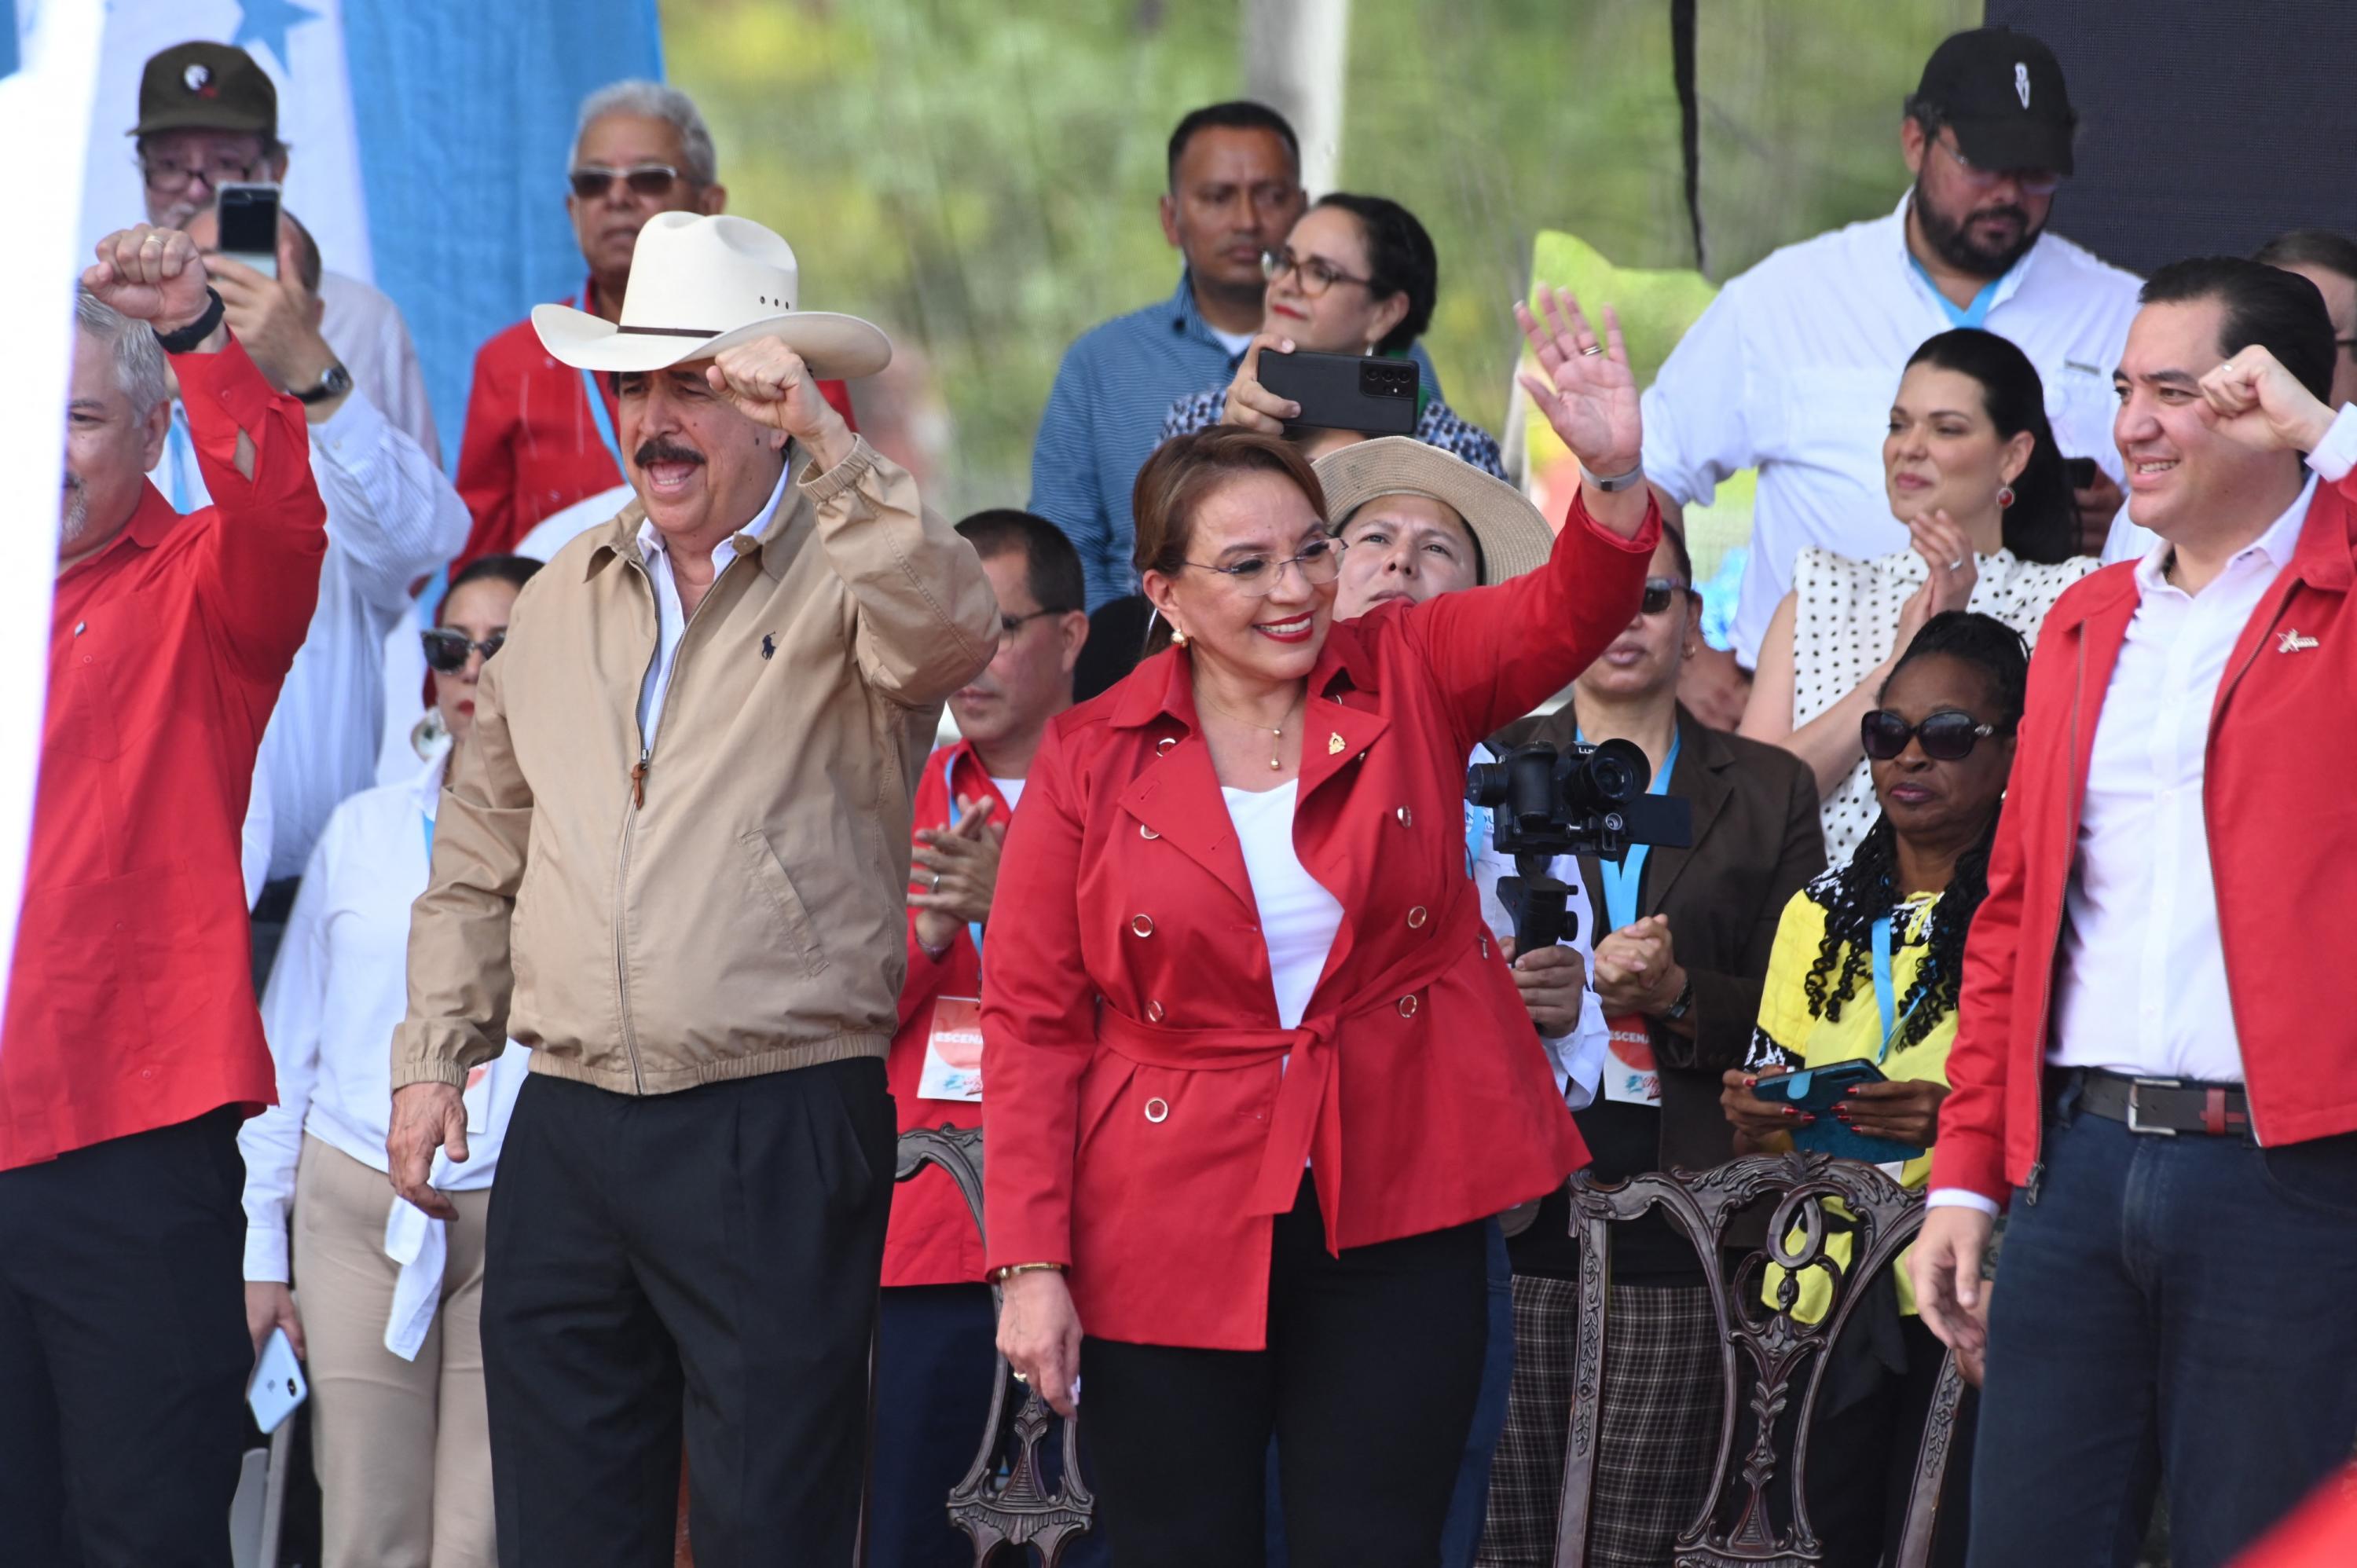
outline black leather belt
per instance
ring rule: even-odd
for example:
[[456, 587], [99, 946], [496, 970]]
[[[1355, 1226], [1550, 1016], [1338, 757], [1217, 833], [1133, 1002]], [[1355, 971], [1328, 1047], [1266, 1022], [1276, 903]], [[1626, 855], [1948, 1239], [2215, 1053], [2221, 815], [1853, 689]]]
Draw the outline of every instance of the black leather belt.
[[2250, 1138], [2252, 1127], [2244, 1086], [2125, 1075], [2101, 1069], [2072, 1069], [2061, 1075], [2058, 1088], [2076, 1088], [2074, 1109], [2124, 1123], [2134, 1133], [2155, 1135], [2193, 1134]]

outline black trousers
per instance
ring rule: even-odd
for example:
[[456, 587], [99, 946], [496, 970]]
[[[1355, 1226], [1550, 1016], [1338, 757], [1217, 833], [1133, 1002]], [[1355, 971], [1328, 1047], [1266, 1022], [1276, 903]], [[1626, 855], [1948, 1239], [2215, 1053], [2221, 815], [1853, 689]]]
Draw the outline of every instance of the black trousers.
[[1437, 1561], [1440, 1538], [1480, 1388], [1488, 1310], [1484, 1229], [1473, 1224], [1330, 1254], [1308, 1176], [1293, 1210], [1275, 1222], [1266, 1350], [1243, 1352], [1083, 1340], [1082, 1416], [1103, 1518], [1116, 1568], [1258, 1564], [1264, 1552], [1267, 1448], [1274, 1433], [1288, 1552], [1293, 1568], [1424, 1568]]
[[190, 1122], [108, 1141], [43, 1164], [0, 1172], [0, 1560], [14, 1568], [228, 1568], [229, 1520], [245, 1421], [242, 1392], [254, 1359], [244, 1324], [242, 1274], [243, 1167], [235, 1141], [239, 1114], [228, 1107]]
[[522, 1089], [503, 1146], [490, 1212], [482, 1326], [500, 1559], [503, 1568], [666, 1568], [672, 1561], [683, 1434], [690, 1479], [690, 1532], [701, 1568], [850, 1563], [867, 1445], [869, 1353], [893, 1177], [896, 1120], [881, 1059], [862, 1058], [639, 1098], [534, 1073]]

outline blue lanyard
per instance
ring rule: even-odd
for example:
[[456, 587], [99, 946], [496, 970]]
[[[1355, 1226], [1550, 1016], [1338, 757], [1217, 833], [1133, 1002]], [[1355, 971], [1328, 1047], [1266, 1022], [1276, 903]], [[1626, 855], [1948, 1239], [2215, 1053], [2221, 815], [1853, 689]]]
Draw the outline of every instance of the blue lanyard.
[[434, 816], [421, 812], [421, 818], [425, 848], [429, 866], [429, 878], [435, 837], [436, 824]]
[[188, 483], [188, 470], [194, 464], [192, 438], [184, 410], [176, 403], [168, 430], [167, 451], [172, 505], [175, 510], [184, 515], [192, 510], [192, 495]]
[[[1896, 991], [1892, 974], [1893, 918], [1888, 912], [1871, 922], [1872, 973], [1882, 1033], [1881, 1042], [1875, 1059], [1878, 1063], [1886, 1059], [1901, 1019], [1895, 1015]], [[1910, 1006], [1906, 1017], [1911, 1017], [1924, 998], [1921, 993]]]
[[[1620, 862], [1601, 861], [1598, 867], [1604, 888], [1607, 918], [1615, 931], [1634, 924], [1643, 869], [1652, 846], [1640, 843], [1630, 845]], [[1675, 733], [1663, 764], [1649, 784], [1648, 794], [1665, 795], [1680, 750], [1680, 741]], [[1580, 744], [1587, 744], [1583, 734], [1577, 732]]]
[[1997, 290], [2005, 281], [2003, 274], [1986, 284], [1965, 306], [1957, 306], [1940, 291], [1928, 268], [1910, 252], [1910, 260], [1929, 288], [1933, 298], [1946, 315], [1953, 327], [1982, 328]]
[[597, 434], [612, 459], [622, 482], [628, 482], [628, 473], [612, 421], [592, 371], [584, 368], [580, 372], [587, 400]]
[[[944, 761], [943, 777], [946, 800], [952, 822], [955, 821], [957, 795], [954, 787], [953, 775], [956, 754], [952, 753]], [[980, 922], [970, 922], [969, 929], [979, 961], [984, 940], [984, 925]]]

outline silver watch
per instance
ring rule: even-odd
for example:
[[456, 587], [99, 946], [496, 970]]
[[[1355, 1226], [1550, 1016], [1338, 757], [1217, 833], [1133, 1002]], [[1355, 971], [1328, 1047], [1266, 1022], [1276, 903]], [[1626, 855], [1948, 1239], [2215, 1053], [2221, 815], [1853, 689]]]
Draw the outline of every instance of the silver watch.
[[1606, 493], [1615, 493], [1631, 488], [1643, 480], [1644, 475], [1641, 461], [1622, 474], [1608, 477], [1589, 473], [1586, 476], [1588, 481]]

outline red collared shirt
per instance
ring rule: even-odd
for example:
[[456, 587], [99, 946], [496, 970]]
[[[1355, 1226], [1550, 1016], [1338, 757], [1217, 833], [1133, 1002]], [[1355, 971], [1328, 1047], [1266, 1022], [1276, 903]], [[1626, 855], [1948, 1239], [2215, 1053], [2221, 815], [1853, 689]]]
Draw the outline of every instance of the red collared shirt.
[[[913, 910], [908, 918], [907, 971], [899, 1002], [899, 1026], [888, 1057], [888, 1082], [899, 1110], [899, 1131], [981, 1124], [983, 1106], [973, 1102], [920, 1099], [919, 1090], [937, 1001], [942, 997], [979, 998], [983, 959], [969, 931], [962, 928], [939, 959], [918, 943]], [[899, 1186], [894, 1197], [881, 1281], [888, 1287], [974, 1283], [985, 1277], [982, 1240], [965, 1198], [947, 1172], [931, 1166]], [[926, 762], [913, 798], [914, 829], [938, 828], [956, 817], [956, 795], [996, 801], [992, 821], [1004, 825], [1011, 809], [965, 740], [936, 751]], [[920, 866], [914, 872], [909, 891], [920, 891], [927, 874]]]
[[[563, 509], [625, 481], [590, 411], [581, 370], [563, 364], [547, 352], [528, 317], [496, 334], [478, 351], [455, 484], [475, 519], [473, 531], [454, 568], [483, 555], [511, 552], [540, 521]], [[846, 386], [839, 381], [821, 381], [818, 390], [856, 427]], [[618, 419], [613, 395], [602, 381], [599, 386], [609, 423]], [[582, 293], [562, 303], [585, 309], [591, 291], [586, 284]]]
[[[174, 357], [200, 469], [216, 504], [182, 517], [151, 486], [115, 542], [57, 578], [42, 753], [22, 913], [0, 1041], [0, 1170], [32, 1165], [93, 1144], [188, 1120], [228, 1103], [265, 1104], [274, 1099], [274, 1077], [250, 981], [250, 942], [239, 859], [240, 832], [261, 736], [313, 612], [327, 541], [300, 404], [272, 391], [234, 340], [222, 352]], [[254, 478], [241, 477], [232, 461], [241, 429], [254, 444]]]

